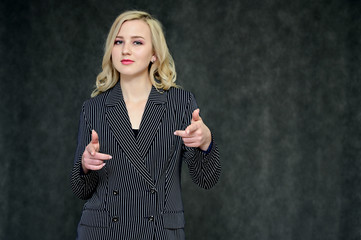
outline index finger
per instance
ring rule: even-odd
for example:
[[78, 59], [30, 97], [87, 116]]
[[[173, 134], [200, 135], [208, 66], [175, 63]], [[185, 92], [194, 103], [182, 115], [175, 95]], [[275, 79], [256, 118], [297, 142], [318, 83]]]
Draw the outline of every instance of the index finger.
[[111, 155], [97, 152], [92, 156], [93, 159], [104, 160], [108, 160], [112, 159], [112, 156]]
[[174, 133], [174, 135], [182, 137], [187, 137], [188, 135], [185, 130], [176, 130]]

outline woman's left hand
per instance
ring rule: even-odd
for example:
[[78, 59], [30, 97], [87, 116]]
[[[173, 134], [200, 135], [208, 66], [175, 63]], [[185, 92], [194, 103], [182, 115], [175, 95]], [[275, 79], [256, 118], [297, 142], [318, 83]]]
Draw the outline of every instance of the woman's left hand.
[[173, 133], [176, 135], [182, 137], [182, 139], [184, 143], [187, 147], [197, 147], [206, 152], [208, 148], [211, 143], [212, 139], [210, 130], [209, 129], [204, 123], [199, 115], [199, 109], [197, 109], [193, 111], [192, 116], [191, 124], [184, 130], [178, 130]]

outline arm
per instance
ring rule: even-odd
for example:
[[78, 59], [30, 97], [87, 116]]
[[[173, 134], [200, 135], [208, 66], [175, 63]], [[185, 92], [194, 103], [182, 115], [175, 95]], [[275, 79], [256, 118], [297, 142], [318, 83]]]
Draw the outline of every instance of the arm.
[[184, 146], [183, 160], [187, 163], [192, 180], [195, 183], [199, 186], [205, 189], [209, 189], [213, 187], [218, 181], [220, 176], [221, 170], [220, 158], [218, 148], [214, 140], [213, 140], [211, 149], [209, 153], [205, 153], [198, 148], [191, 148]]
[[[179, 130], [175, 132], [175, 135], [182, 137], [183, 143], [183, 160], [187, 163], [193, 182], [205, 189], [209, 189], [215, 185], [219, 180], [221, 169], [219, 153], [217, 145], [208, 127], [204, 123], [202, 119], [199, 115], [199, 109], [197, 109], [197, 104], [192, 94], [190, 97], [184, 122], [187, 127], [184, 131]], [[190, 120], [190, 115], [193, 118]]]
[[74, 164], [71, 175], [71, 185], [73, 193], [79, 198], [85, 200], [90, 198], [95, 190], [97, 186], [98, 182], [98, 175], [96, 171], [89, 171], [86, 175], [82, 166], [82, 161], [84, 150], [89, 142], [91, 142], [91, 128], [86, 119], [84, 105], [83, 105], [80, 117], [78, 135], [78, 140], [76, 152], [74, 162]]

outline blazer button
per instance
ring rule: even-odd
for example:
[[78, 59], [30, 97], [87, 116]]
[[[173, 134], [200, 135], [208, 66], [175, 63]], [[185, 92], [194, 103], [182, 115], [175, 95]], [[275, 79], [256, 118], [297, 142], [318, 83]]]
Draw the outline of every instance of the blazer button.
[[155, 221], [154, 220], [154, 216], [153, 215], [149, 217], [148, 216], [148, 221], [151, 222]]
[[119, 191], [117, 190], [113, 190], [113, 195], [118, 195], [119, 193]]
[[155, 188], [151, 188], [150, 192], [153, 194], [155, 194], [156, 193], [156, 189]]
[[117, 217], [113, 217], [112, 220], [112, 222], [118, 222], [119, 218]]

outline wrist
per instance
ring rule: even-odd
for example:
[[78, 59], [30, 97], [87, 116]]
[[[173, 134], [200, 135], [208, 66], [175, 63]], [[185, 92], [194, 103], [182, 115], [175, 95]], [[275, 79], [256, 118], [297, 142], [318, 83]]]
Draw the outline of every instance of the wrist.
[[85, 175], [90, 171], [86, 168], [82, 166], [81, 170], [82, 168], [82, 173]]
[[207, 151], [209, 148], [212, 142], [212, 139], [210, 131], [208, 135], [208, 136], [204, 143], [198, 147], [203, 151]]
[[86, 174], [89, 172], [89, 168], [88, 170], [84, 165], [84, 156], [82, 156], [81, 163], [81, 174], [85, 175]]

